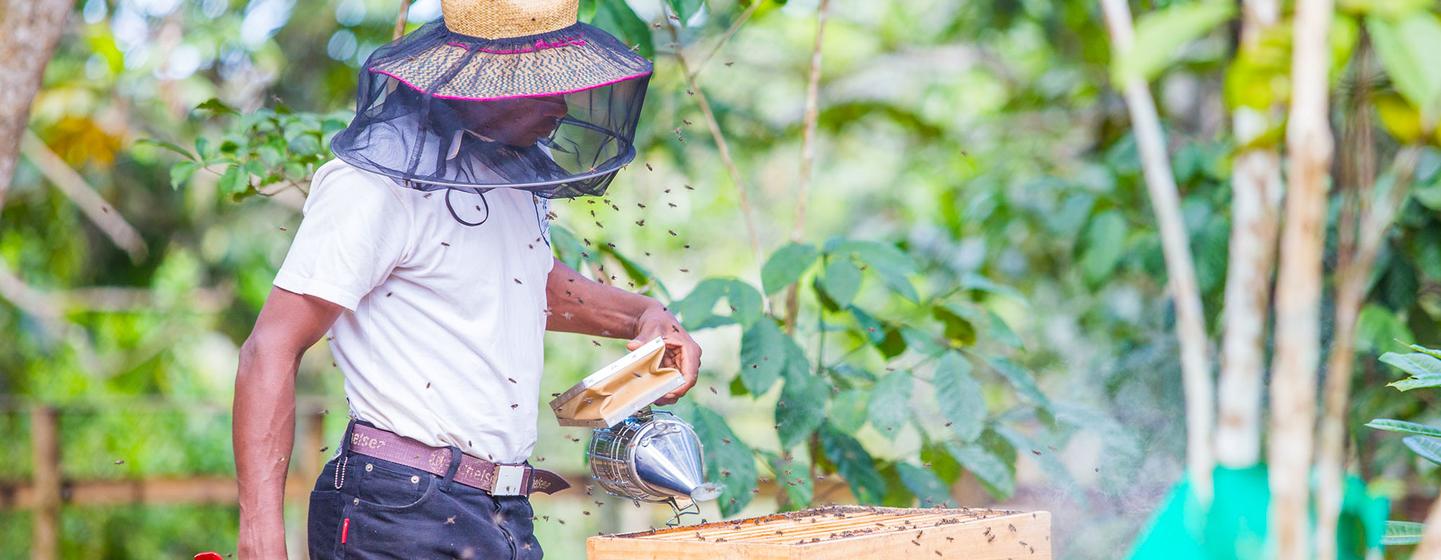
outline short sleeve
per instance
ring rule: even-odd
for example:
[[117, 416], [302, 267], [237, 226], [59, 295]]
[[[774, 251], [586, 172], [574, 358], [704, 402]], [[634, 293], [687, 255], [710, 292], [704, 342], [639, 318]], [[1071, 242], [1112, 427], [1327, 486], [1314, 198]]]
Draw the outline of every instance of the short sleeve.
[[318, 297], [354, 311], [362, 298], [385, 280], [400, 262], [405, 252], [410, 218], [405, 204], [389, 185], [365, 176], [362, 172], [346, 165], [332, 163], [335, 167], [318, 171], [304, 207], [304, 216], [287, 255], [274, 281], [275, 286], [294, 293]]

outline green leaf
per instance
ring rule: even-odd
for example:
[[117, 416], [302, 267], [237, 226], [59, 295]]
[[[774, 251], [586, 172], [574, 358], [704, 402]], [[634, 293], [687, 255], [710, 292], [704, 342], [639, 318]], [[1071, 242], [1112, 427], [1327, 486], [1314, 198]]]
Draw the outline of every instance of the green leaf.
[[173, 152], [189, 160], [194, 160], [195, 156], [183, 148], [176, 144], [158, 139], [150, 138], [142, 138], [136, 141], [136, 145], [147, 145]]
[[955, 347], [964, 347], [974, 345], [976, 341], [976, 335], [975, 320], [988, 320], [976, 310], [970, 307], [954, 303], [946, 303], [932, 307], [932, 315], [943, 324], [943, 335]]
[[233, 195], [242, 194], [249, 190], [249, 175], [239, 164], [231, 164], [222, 175], [219, 181], [219, 185], [222, 192]]
[[174, 164], [170, 169], [170, 180], [172, 188], [177, 189], [186, 184], [199, 168], [198, 164], [192, 161], [184, 161]]
[[829, 415], [829, 421], [837, 428], [847, 433], [856, 433], [862, 428], [867, 420], [868, 393], [858, 389], [850, 389], [840, 393], [832, 399]]
[[916, 272], [917, 268], [915, 261], [909, 256], [891, 244], [869, 241], [846, 241], [838, 244], [829, 253], [836, 257], [843, 257], [849, 254], [853, 254], [872, 269], [888, 287], [903, 297], [914, 302], [919, 302], [919, 295], [906, 276]]
[[1381, 362], [1395, 367], [1413, 376], [1436, 375], [1441, 375], [1441, 360], [1429, 354], [1420, 352], [1403, 354], [1388, 352], [1379, 357]]
[[792, 511], [802, 509], [810, 506], [813, 498], [813, 481], [810, 475], [810, 466], [804, 461], [793, 457], [787, 458], [772, 452], [762, 452], [778, 486], [784, 489], [787, 498], [786, 511]]
[[749, 284], [738, 279], [733, 279], [727, 287], [725, 294], [731, 309], [731, 317], [744, 328], [748, 328], [761, 318], [763, 313], [763, 300], [761, 294]]
[[1441, 438], [1441, 429], [1427, 425], [1406, 421], [1391, 419], [1374, 419], [1366, 424], [1366, 426], [1375, 429], [1403, 433], [1413, 434], [1436, 438]]
[[1003, 377], [1025, 398], [1034, 404], [1048, 410], [1054, 408], [1050, 400], [1039, 388], [1032, 376], [1018, 365], [1003, 357], [992, 357], [984, 359], [989, 367]]
[[1377, 352], [1396, 346], [1399, 342], [1405, 344], [1413, 341], [1414, 337], [1403, 320], [1384, 306], [1368, 302], [1362, 309], [1357, 319], [1356, 334], [1356, 348], [1358, 352]]
[[607, 244], [600, 244], [598, 248], [599, 252], [610, 255], [619, 263], [629, 279], [641, 290], [653, 286], [667, 300], [672, 299], [668, 290], [656, 275], [647, 268]]
[[1410, 378], [1388, 384], [1388, 386], [1393, 387], [1401, 391], [1407, 391], [1420, 388], [1428, 388], [1441, 387], [1441, 375], [1425, 375]]
[[878, 381], [873, 389], [867, 410], [870, 423], [888, 437], [896, 437], [896, 431], [910, 419], [912, 410], [910, 404], [912, 381], [909, 372], [897, 371], [883, 377]]
[[590, 24], [612, 33], [628, 47], [632, 47], [637, 53], [646, 58], [653, 58], [654, 54], [653, 42], [649, 25], [634, 12], [625, 0], [597, 0], [596, 10]]
[[1234, 3], [1217, 0], [1202, 0], [1194, 2], [1172, 4], [1167, 8], [1141, 15], [1136, 21], [1134, 42], [1128, 50], [1119, 54], [1119, 58], [1113, 62], [1112, 79], [1119, 86], [1123, 86], [1133, 79], [1150, 80], [1159, 74], [1183, 49], [1186, 44], [1213, 30], [1216, 26], [1233, 16], [1235, 9]]
[[764, 394], [778, 379], [787, 361], [787, 337], [782, 333], [774, 321], [767, 318], [758, 321], [743, 333], [741, 344], [741, 366], [740, 377], [747, 390], [754, 395]]
[[945, 448], [942, 444], [932, 441], [925, 441], [919, 454], [924, 466], [932, 471], [949, 486], [958, 480], [963, 469], [956, 460]]
[[833, 258], [826, 264], [823, 274], [819, 280], [819, 285], [837, 306], [843, 307], [848, 305], [852, 302], [859, 291], [862, 279], [861, 270], [848, 258]]
[[1434, 127], [1441, 107], [1441, 70], [1429, 58], [1429, 53], [1441, 52], [1441, 22], [1431, 12], [1422, 10], [1414, 12], [1398, 20], [1374, 17], [1366, 19], [1367, 29], [1382, 65], [1395, 88], [1413, 105], [1420, 110], [1425, 128]]
[[558, 224], [552, 223], [549, 229], [553, 252], [560, 261], [571, 268], [578, 271], [583, 269], [583, 259], [582, 254], [585, 250], [579, 239], [568, 229]]
[[990, 328], [988, 332], [992, 339], [1006, 346], [1014, 348], [1024, 348], [1024, 343], [1020, 338], [1000, 316], [994, 312], [987, 310], [987, 314], [990, 320]]
[[904, 338], [897, 329], [881, 322], [859, 308], [854, 306], [849, 306], [848, 309], [864, 332], [869, 342], [887, 359], [893, 358], [905, 352], [907, 344]]
[[1441, 465], [1441, 441], [1430, 437], [1412, 436], [1408, 436], [1402, 439], [1404, 444], [1416, 454], [1421, 457], [1437, 465]]
[[1384, 534], [1381, 541], [1381, 546], [1402, 546], [1420, 544], [1425, 524], [1416, 522], [1392, 520], [1388, 520], [1385, 524]]
[[683, 326], [688, 330], [696, 330], [709, 319], [713, 316], [713, 310], [718, 301], [727, 294], [730, 288], [729, 280], [720, 278], [707, 278], [701, 282], [686, 295], [682, 300], [674, 302], [669, 306], [669, 310], [681, 318]]
[[1009, 498], [1014, 491], [1014, 475], [1001, 458], [979, 445], [960, 445], [947, 441], [946, 447], [963, 468], [974, 475], [994, 498], [1001, 501]]
[[820, 429], [820, 440], [825, 457], [832, 463], [836, 465], [837, 471], [847, 482], [858, 501], [864, 504], [879, 504], [885, 496], [886, 485], [884, 480], [876, 469], [874, 460], [857, 440], [837, 430], [833, 426], [825, 425]]
[[810, 365], [800, 348], [788, 340], [788, 355], [785, 373], [785, 383], [775, 409], [775, 420], [778, 437], [782, 450], [788, 450], [804, 441], [826, 420], [825, 406], [830, 396], [830, 388], [825, 379], [811, 374]]
[[1096, 216], [1092, 221], [1086, 235], [1086, 249], [1080, 260], [1080, 266], [1085, 279], [1092, 284], [1098, 284], [1110, 276], [1126, 251], [1125, 242], [1127, 228], [1124, 218], [1116, 210], [1108, 210]]
[[901, 481], [917, 498], [921, 507], [954, 507], [954, 502], [947, 486], [936, 474], [929, 470], [902, 461], [896, 465]]
[[817, 249], [811, 245], [792, 242], [782, 247], [772, 254], [761, 270], [762, 284], [765, 294], [772, 294], [798, 281], [801, 277], [814, 263], [818, 255]]
[[982, 432], [987, 414], [986, 404], [982, 392], [982, 387], [971, 375], [972, 366], [968, 360], [954, 352], [947, 352], [939, 361], [933, 373], [933, 384], [938, 405], [952, 432], [963, 441], [968, 442], [974, 441]]
[[696, 404], [690, 399], [683, 399], [672, 408], [672, 412], [690, 423], [704, 447], [704, 460], [707, 473], [706, 480], [717, 482], [723, 485], [724, 489], [717, 501], [723, 516], [735, 515], [750, 502], [757, 483], [758, 473], [751, 449], [737, 437], [721, 415], [706, 407]]
[[211, 98], [195, 106], [195, 111], [203, 111], [218, 115], [236, 115], [238, 112], [217, 98]]
[[685, 25], [686, 23], [704, 4], [704, 0], [667, 0], [667, 3], [675, 13], [679, 20], [681, 25]]

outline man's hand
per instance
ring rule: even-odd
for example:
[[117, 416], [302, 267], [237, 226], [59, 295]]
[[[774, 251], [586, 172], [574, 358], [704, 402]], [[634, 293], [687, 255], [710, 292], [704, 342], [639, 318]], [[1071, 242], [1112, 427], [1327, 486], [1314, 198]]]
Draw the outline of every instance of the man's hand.
[[626, 345], [629, 350], [634, 350], [658, 336], [664, 338], [666, 349], [662, 365], [679, 369], [685, 379], [685, 384], [656, 401], [657, 406], [673, 404], [696, 384], [700, 362], [701, 350], [699, 346], [684, 329], [672, 314], [657, 302], [636, 318], [635, 337]]

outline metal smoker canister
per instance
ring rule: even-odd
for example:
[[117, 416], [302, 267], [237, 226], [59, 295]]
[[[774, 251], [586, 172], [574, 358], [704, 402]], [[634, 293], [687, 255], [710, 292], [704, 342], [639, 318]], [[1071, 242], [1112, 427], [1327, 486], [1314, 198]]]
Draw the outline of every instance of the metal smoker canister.
[[713, 500], [721, 493], [721, 486], [704, 481], [703, 445], [690, 425], [666, 411], [652, 411], [647, 408], [623, 420], [614, 426], [595, 430], [588, 451], [593, 478], [610, 494], [626, 498], [654, 502], [666, 502], [682, 496], [697, 502]]

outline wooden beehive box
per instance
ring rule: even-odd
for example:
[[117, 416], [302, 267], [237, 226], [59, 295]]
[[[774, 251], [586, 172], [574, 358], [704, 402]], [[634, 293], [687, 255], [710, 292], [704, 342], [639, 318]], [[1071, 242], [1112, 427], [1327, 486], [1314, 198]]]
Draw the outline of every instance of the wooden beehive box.
[[1049, 560], [1051, 556], [1049, 512], [1022, 512], [981, 509], [912, 509], [857, 506], [830, 506], [791, 513], [642, 532], [591, 537], [587, 541], [588, 560], [853, 560], [864, 559]]

